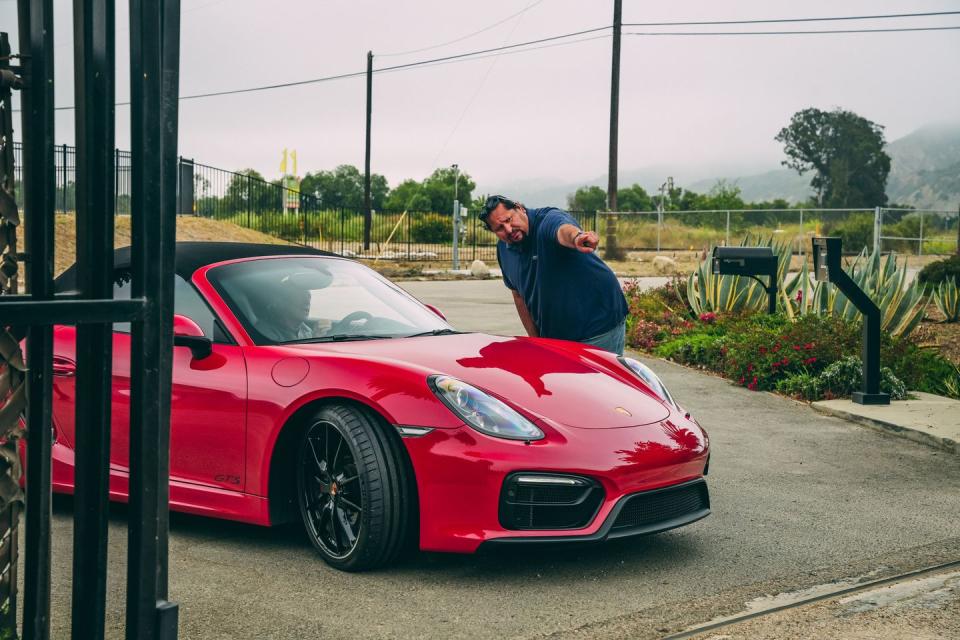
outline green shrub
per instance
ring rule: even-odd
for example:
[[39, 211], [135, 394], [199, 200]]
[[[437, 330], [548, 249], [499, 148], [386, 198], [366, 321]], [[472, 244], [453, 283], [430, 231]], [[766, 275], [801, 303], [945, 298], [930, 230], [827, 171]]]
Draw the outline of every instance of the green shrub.
[[753, 390], [774, 390], [779, 382], [800, 373], [816, 374], [836, 359], [837, 354], [859, 351], [859, 333], [857, 325], [831, 316], [804, 316], [791, 323], [782, 316], [767, 316], [757, 315], [728, 328], [723, 347], [725, 351], [721, 372], [736, 383]]
[[411, 224], [411, 237], [414, 242], [425, 243], [441, 243], [452, 242], [452, 234], [453, 232], [451, 216], [444, 216], [434, 213], [429, 213], [414, 218]]
[[843, 248], [847, 251], [859, 251], [863, 248], [872, 246], [873, 242], [874, 222], [874, 213], [853, 213], [840, 221], [825, 221], [823, 227], [823, 236], [838, 236], [842, 238]]
[[815, 401], [822, 398], [819, 377], [808, 372], [800, 372], [779, 381], [776, 385], [776, 390], [780, 393], [810, 401]]
[[723, 357], [722, 351], [724, 339], [721, 335], [707, 333], [691, 333], [663, 343], [653, 351], [657, 356], [684, 364], [699, 366], [710, 369], [716, 369]]
[[905, 381], [912, 390], [938, 394], [945, 394], [944, 381], [954, 374], [955, 368], [953, 364], [942, 356], [936, 349], [920, 347], [908, 339], [895, 339], [884, 336], [881, 346], [881, 362], [892, 369], [898, 377]]
[[960, 399], [960, 367], [954, 367], [954, 372], [946, 378], [944, 380], [942, 384], [945, 395], [952, 398]]
[[[819, 391], [825, 397], [847, 397], [854, 391], [860, 390], [863, 379], [863, 364], [860, 358], [856, 356], [846, 356], [824, 368], [818, 379]], [[881, 367], [880, 390], [890, 394], [892, 400], [901, 400], [907, 397], [906, 385], [892, 371], [889, 367]]]
[[960, 254], [945, 259], [927, 264], [918, 274], [918, 279], [921, 283], [937, 285], [951, 277], [960, 281]]

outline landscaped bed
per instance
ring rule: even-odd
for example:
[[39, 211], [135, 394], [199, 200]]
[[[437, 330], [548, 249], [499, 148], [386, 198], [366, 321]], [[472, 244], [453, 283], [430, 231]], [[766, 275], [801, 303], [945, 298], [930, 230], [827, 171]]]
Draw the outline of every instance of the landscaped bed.
[[[787, 278], [785, 257], [781, 252], [783, 284], [777, 314], [767, 316], [765, 293], [751, 279], [711, 275], [705, 266], [688, 279], [678, 278], [663, 287], [643, 291], [628, 283], [626, 293], [630, 309], [627, 340], [632, 348], [720, 375], [751, 390], [768, 390], [811, 401], [847, 396], [861, 384], [861, 319], [826, 282], [816, 288], [805, 271]], [[960, 398], [960, 323], [945, 323], [922, 284], [905, 284], [901, 266], [895, 257], [864, 256], [848, 269], [881, 304], [884, 321], [881, 350], [882, 388], [896, 399], [905, 397], [907, 389]]]

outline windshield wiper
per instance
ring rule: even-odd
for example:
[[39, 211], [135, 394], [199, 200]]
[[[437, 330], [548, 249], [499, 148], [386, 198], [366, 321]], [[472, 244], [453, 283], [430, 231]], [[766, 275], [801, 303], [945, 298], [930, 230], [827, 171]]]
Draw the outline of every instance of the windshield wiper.
[[466, 332], [457, 331], [453, 329], [446, 328], [444, 329], [436, 329], [404, 336], [408, 338], [410, 337], [433, 336], [446, 335], [461, 334]]
[[368, 340], [385, 339], [389, 339], [396, 336], [382, 335], [358, 334], [337, 334], [339, 335], [312, 337], [288, 341], [279, 344], [296, 344], [319, 343]]

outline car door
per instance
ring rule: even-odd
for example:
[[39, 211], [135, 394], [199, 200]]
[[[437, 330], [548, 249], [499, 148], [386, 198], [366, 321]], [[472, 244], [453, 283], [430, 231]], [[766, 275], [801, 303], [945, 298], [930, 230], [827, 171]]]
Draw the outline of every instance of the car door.
[[[173, 380], [171, 402], [170, 480], [239, 491], [244, 487], [244, 446], [246, 426], [246, 366], [242, 351], [225, 332], [213, 313], [191, 284], [176, 275], [174, 313], [191, 318], [213, 342], [211, 355], [198, 361], [187, 347], [173, 347]], [[130, 416], [130, 362], [131, 340], [129, 323], [117, 323], [114, 327], [113, 350], [113, 419], [111, 441], [111, 466], [114, 471], [125, 472], [129, 470]], [[117, 273], [115, 298], [129, 298], [129, 274], [121, 270]]]

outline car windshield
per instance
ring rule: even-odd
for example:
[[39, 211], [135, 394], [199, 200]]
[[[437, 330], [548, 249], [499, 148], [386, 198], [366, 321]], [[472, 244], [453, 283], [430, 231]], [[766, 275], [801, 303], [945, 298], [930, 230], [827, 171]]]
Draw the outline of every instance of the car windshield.
[[453, 332], [450, 326], [429, 309], [372, 270], [360, 264], [343, 259], [316, 257], [289, 257], [243, 261], [211, 269], [206, 276], [230, 307], [255, 343], [259, 345], [292, 343], [323, 342], [392, 338]]

